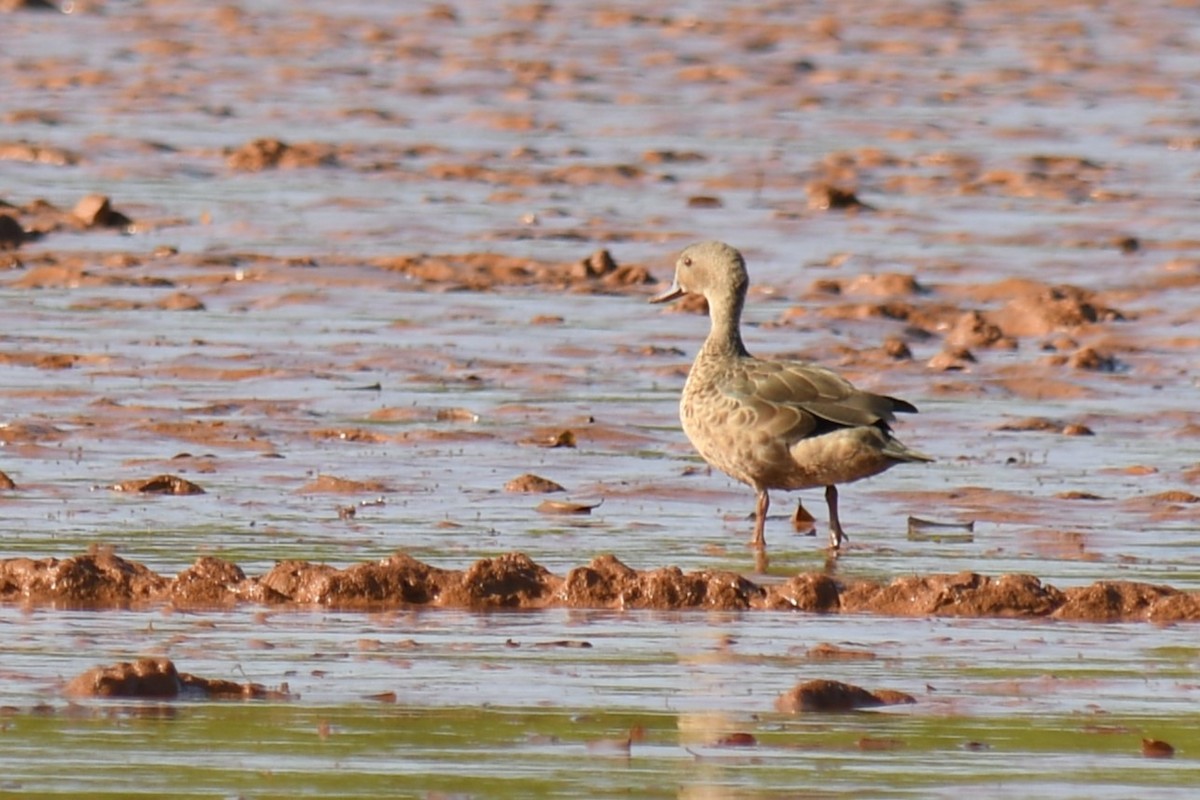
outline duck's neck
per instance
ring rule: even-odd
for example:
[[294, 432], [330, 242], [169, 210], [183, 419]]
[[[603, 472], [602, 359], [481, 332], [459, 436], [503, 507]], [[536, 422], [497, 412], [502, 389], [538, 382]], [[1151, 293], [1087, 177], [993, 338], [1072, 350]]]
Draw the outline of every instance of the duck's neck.
[[735, 297], [725, 302], [709, 300], [710, 331], [701, 350], [705, 355], [723, 357], [749, 355], [740, 336], [740, 320], [744, 298]]

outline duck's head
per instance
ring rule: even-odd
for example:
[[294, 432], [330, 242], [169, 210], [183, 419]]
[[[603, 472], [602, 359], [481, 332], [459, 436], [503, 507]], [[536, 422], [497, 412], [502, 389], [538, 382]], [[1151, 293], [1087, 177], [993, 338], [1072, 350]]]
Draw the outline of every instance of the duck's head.
[[736, 303], [743, 298], [748, 286], [748, 277], [743, 257], [739, 251], [727, 244], [715, 240], [690, 245], [681, 252], [677, 259], [673, 284], [668, 290], [652, 298], [651, 303], [668, 302], [689, 293], [703, 295], [711, 306], [720, 303]]

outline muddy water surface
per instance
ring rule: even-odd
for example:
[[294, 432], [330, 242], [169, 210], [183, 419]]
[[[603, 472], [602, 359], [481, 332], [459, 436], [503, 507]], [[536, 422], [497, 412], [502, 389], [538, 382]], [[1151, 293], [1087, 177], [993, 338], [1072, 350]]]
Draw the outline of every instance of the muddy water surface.
[[[1200, 241], [1195, 228], [1197, 25], [1187, 4], [1118, 5], [987, 2], [960, 6], [694, 3], [652, 14], [638, 4], [282, 4], [208, 4], [77, 2], [71, 14], [5, 5], [0, 142], [0, 466], [5, 558], [70, 558], [97, 547], [171, 578], [205, 555], [229, 560], [254, 579], [288, 558], [348, 568], [404, 552], [438, 569], [463, 570], [482, 559], [520, 551], [558, 577], [608, 552], [635, 570], [730, 571], [766, 588], [827, 570], [848, 598], [855, 583], [957, 573], [1027, 573], [1060, 590], [1099, 586], [1110, 610], [1141, 595], [1100, 581], [1169, 585], [1185, 601], [1200, 589], [1200, 413], [1196, 411]], [[153, 603], [96, 611], [4, 587], [1, 757], [9, 791], [288, 794], [604, 794], [777, 796], [816, 783], [836, 795], [1185, 796], [1196, 780], [1194, 625], [866, 614], [565, 609], [483, 614], [448, 608], [359, 611], [249, 601], [214, 610]], [[791, 529], [792, 498], [774, 497], [765, 575], [745, 546], [753, 496], [695, 459], [674, 417], [678, 391], [707, 324], [702, 314], [645, 305], [683, 244], [715, 236], [744, 249], [753, 276], [744, 338], [755, 353], [817, 360], [922, 408], [898, 433], [939, 461], [897, 470], [841, 492], [850, 549], [827, 565], [823, 502], [810, 492], [816, 538]], [[183, 672], [281, 689], [260, 701], [65, 699], [66, 682], [94, 667], [165, 655]], [[847, 715], [784, 713], [775, 698], [813, 678], [906, 692], [917, 702]], [[528, 473], [563, 487], [547, 495], [505, 488]], [[1096, 619], [1146, 619], [1138, 604]], [[909, 516], [960, 527], [912, 528]]]

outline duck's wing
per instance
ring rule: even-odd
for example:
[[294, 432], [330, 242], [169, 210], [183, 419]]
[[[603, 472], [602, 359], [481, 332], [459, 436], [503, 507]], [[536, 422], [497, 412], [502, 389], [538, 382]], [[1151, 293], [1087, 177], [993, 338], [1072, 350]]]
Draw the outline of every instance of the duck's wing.
[[722, 392], [741, 406], [748, 421], [782, 438], [795, 440], [837, 427], [877, 426], [885, 430], [896, 412], [915, 412], [916, 408], [904, 401], [859, 390], [835, 372], [814, 364], [744, 358], [722, 386]]

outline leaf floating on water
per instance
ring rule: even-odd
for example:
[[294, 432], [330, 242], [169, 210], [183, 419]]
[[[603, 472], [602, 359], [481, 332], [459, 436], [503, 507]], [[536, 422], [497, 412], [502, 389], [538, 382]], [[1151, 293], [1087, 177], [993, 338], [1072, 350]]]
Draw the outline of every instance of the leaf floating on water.
[[509, 481], [504, 487], [505, 491], [517, 493], [550, 493], [566, 491], [564, 487], [553, 481], [528, 472]]
[[150, 494], [192, 495], [206, 493], [203, 488], [192, 482], [171, 474], [164, 474], [147, 479], [137, 479], [126, 481], [113, 485], [114, 491]]
[[1173, 746], [1162, 740], [1142, 738], [1142, 756], [1149, 758], [1173, 758], [1175, 751]]
[[16, 488], [16, 485], [8, 475], [2, 471], [0, 471], [0, 490], [12, 490]]
[[539, 513], [557, 515], [586, 515], [590, 514], [592, 510], [599, 507], [602, 503], [602, 501], [591, 504], [587, 504], [563, 501], [546, 500], [538, 505], [536, 509]]

